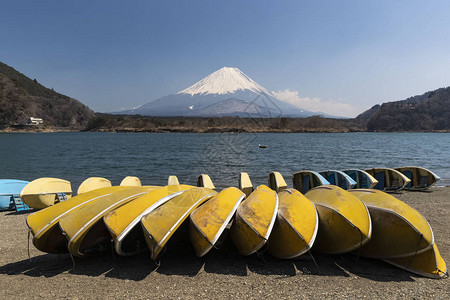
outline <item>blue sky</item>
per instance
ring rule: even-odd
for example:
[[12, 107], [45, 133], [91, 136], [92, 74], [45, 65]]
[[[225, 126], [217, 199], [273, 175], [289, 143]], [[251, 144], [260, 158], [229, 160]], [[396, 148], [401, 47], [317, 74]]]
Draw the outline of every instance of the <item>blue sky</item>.
[[3, 2], [0, 11], [0, 60], [50, 88], [80, 100], [96, 111], [105, 112], [135, 107], [165, 95], [178, 92], [223, 66], [238, 68], [281, 99], [311, 110], [327, 112], [335, 115], [354, 116], [377, 103], [398, 100], [450, 85], [450, 1], [192, 1], [18, 1]]

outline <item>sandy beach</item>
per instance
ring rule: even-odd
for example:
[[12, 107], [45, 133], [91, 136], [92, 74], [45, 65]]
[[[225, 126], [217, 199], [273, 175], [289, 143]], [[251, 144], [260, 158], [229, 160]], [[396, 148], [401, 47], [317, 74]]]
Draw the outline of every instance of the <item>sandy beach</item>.
[[[74, 267], [69, 255], [56, 255], [43, 253], [30, 245], [31, 262], [28, 258], [27, 228], [25, 222], [27, 214], [1, 211], [0, 216], [0, 299], [35, 298], [103, 298], [110, 297], [126, 299], [143, 298], [196, 299], [202, 297], [225, 299], [238, 297], [247, 299], [268, 298], [409, 298], [423, 299], [427, 298], [448, 299], [450, 292], [449, 278], [438, 280], [425, 278], [402, 270], [375, 259], [358, 258], [353, 255], [342, 255], [332, 256], [313, 254], [317, 266], [308, 253], [296, 260], [278, 260], [265, 253], [261, 256], [241, 257], [228, 239], [222, 247], [201, 259], [196, 258], [189, 243], [179, 246], [172, 244], [161, 259], [161, 264], [158, 268], [146, 252], [132, 257], [118, 257], [110, 252], [94, 257], [76, 258]], [[450, 187], [439, 187], [427, 192], [406, 192], [394, 195], [418, 210], [429, 222], [434, 232], [436, 243], [445, 262], [450, 265], [450, 234], [448, 221], [450, 217]]]

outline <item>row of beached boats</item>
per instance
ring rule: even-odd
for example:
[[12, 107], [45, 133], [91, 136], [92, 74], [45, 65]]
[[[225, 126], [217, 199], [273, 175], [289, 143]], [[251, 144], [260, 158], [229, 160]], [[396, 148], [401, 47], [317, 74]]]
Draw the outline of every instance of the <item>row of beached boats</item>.
[[311, 188], [304, 194], [294, 188], [289, 188], [280, 173], [273, 172], [269, 174], [268, 186], [260, 185], [255, 190], [247, 173], [241, 173], [239, 177], [239, 188], [229, 187], [217, 192], [208, 174], [199, 175], [197, 186], [179, 184], [177, 177], [170, 175], [167, 186], [140, 186], [136, 180], [129, 177], [130, 185], [98, 187], [93, 183], [102, 180], [92, 178], [84, 184], [85, 189], [78, 189], [78, 195], [30, 214], [26, 220], [36, 248], [47, 253], [69, 253], [74, 256], [81, 257], [111, 248], [111, 240], [118, 255], [129, 256], [149, 248], [152, 260], [159, 260], [163, 249], [183, 223], [189, 219], [189, 237], [197, 255], [201, 258], [229, 236], [241, 255], [250, 255], [266, 248], [271, 255], [283, 259], [295, 258], [310, 250], [320, 253], [329, 254], [353, 253], [360, 256], [382, 259], [389, 263], [418, 274], [433, 278], [443, 278], [447, 273], [447, 269], [435, 243], [432, 229], [426, 219], [413, 208], [385, 192], [374, 189], [344, 189], [334, 184], [325, 184]]
[[[427, 189], [436, 183], [441, 178], [431, 171], [420, 167], [401, 167], [396, 169], [386, 168], [375, 168], [364, 170], [354, 169], [342, 170], [328, 170], [319, 172], [306, 170], [294, 173], [292, 179], [294, 188], [304, 194], [311, 189], [317, 186], [330, 184], [338, 186], [346, 190], [356, 188], [364, 188], [375, 189], [390, 192], [397, 192], [404, 189], [409, 190], [423, 190]], [[72, 190], [70, 182], [65, 180], [54, 178], [41, 178], [30, 182], [21, 180], [5, 179], [0, 179], [0, 210], [6, 210], [10, 209], [23, 210], [31, 208], [40, 209], [47, 207], [59, 202], [63, 201], [72, 196]], [[91, 177], [82, 182], [76, 193], [80, 194], [97, 188], [113, 186], [108, 179], [98, 177]], [[128, 176], [123, 179], [119, 186], [141, 186], [141, 182], [139, 178], [132, 176]]]
[[330, 184], [336, 185], [346, 190], [354, 188], [364, 188], [375, 189], [390, 192], [397, 192], [404, 189], [411, 190], [424, 190], [434, 185], [440, 178], [430, 170], [420, 167], [400, 167], [398, 168], [375, 168], [363, 170], [355, 169], [349, 169], [341, 171], [337, 170], [329, 170], [320, 172], [310, 171], [301, 171], [293, 174], [293, 184], [295, 188], [303, 193], [316, 186]]

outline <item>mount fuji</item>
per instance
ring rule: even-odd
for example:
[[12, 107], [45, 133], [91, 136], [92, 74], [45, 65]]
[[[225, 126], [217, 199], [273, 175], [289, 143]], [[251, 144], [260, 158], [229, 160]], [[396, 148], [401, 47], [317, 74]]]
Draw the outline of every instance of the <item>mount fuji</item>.
[[197, 82], [191, 86], [175, 94], [162, 97], [141, 106], [135, 109], [118, 112], [115, 114], [136, 114], [154, 116], [209, 116], [213, 117], [228, 116], [253, 117], [265, 118], [266, 117], [306, 117], [319, 114], [313, 112], [307, 111], [277, 99], [268, 91], [238, 69], [236, 68], [223, 67]]

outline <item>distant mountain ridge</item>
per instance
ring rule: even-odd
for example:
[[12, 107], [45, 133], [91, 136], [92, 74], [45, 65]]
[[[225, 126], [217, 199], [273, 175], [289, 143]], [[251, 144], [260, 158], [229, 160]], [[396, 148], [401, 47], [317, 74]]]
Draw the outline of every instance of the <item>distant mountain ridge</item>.
[[384, 103], [380, 105], [376, 105], [359, 115], [357, 119], [366, 121], [368, 131], [427, 131], [450, 130], [450, 87], [446, 87], [424, 93], [424, 94], [411, 97], [404, 100]]
[[51, 125], [61, 127], [84, 128], [90, 119], [94, 117], [95, 113], [90, 109], [79, 101], [64, 95], [58, 93], [39, 84], [36, 79], [33, 80], [9, 66], [0, 62], [0, 125], [24, 124], [29, 117], [36, 117], [44, 119], [44, 125]]
[[[269, 92], [237, 68], [224, 67], [210, 74], [191, 86], [175, 94], [165, 96], [145, 104], [135, 109], [116, 112], [116, 114], [135, 114], [153, 116], [213, 116], [237, 115], [247, 117], [306, 117], [319, 114], [302, 109], [277, 99]], [[228, 106], [227, 110], [224, 107], [225, 99]]]

